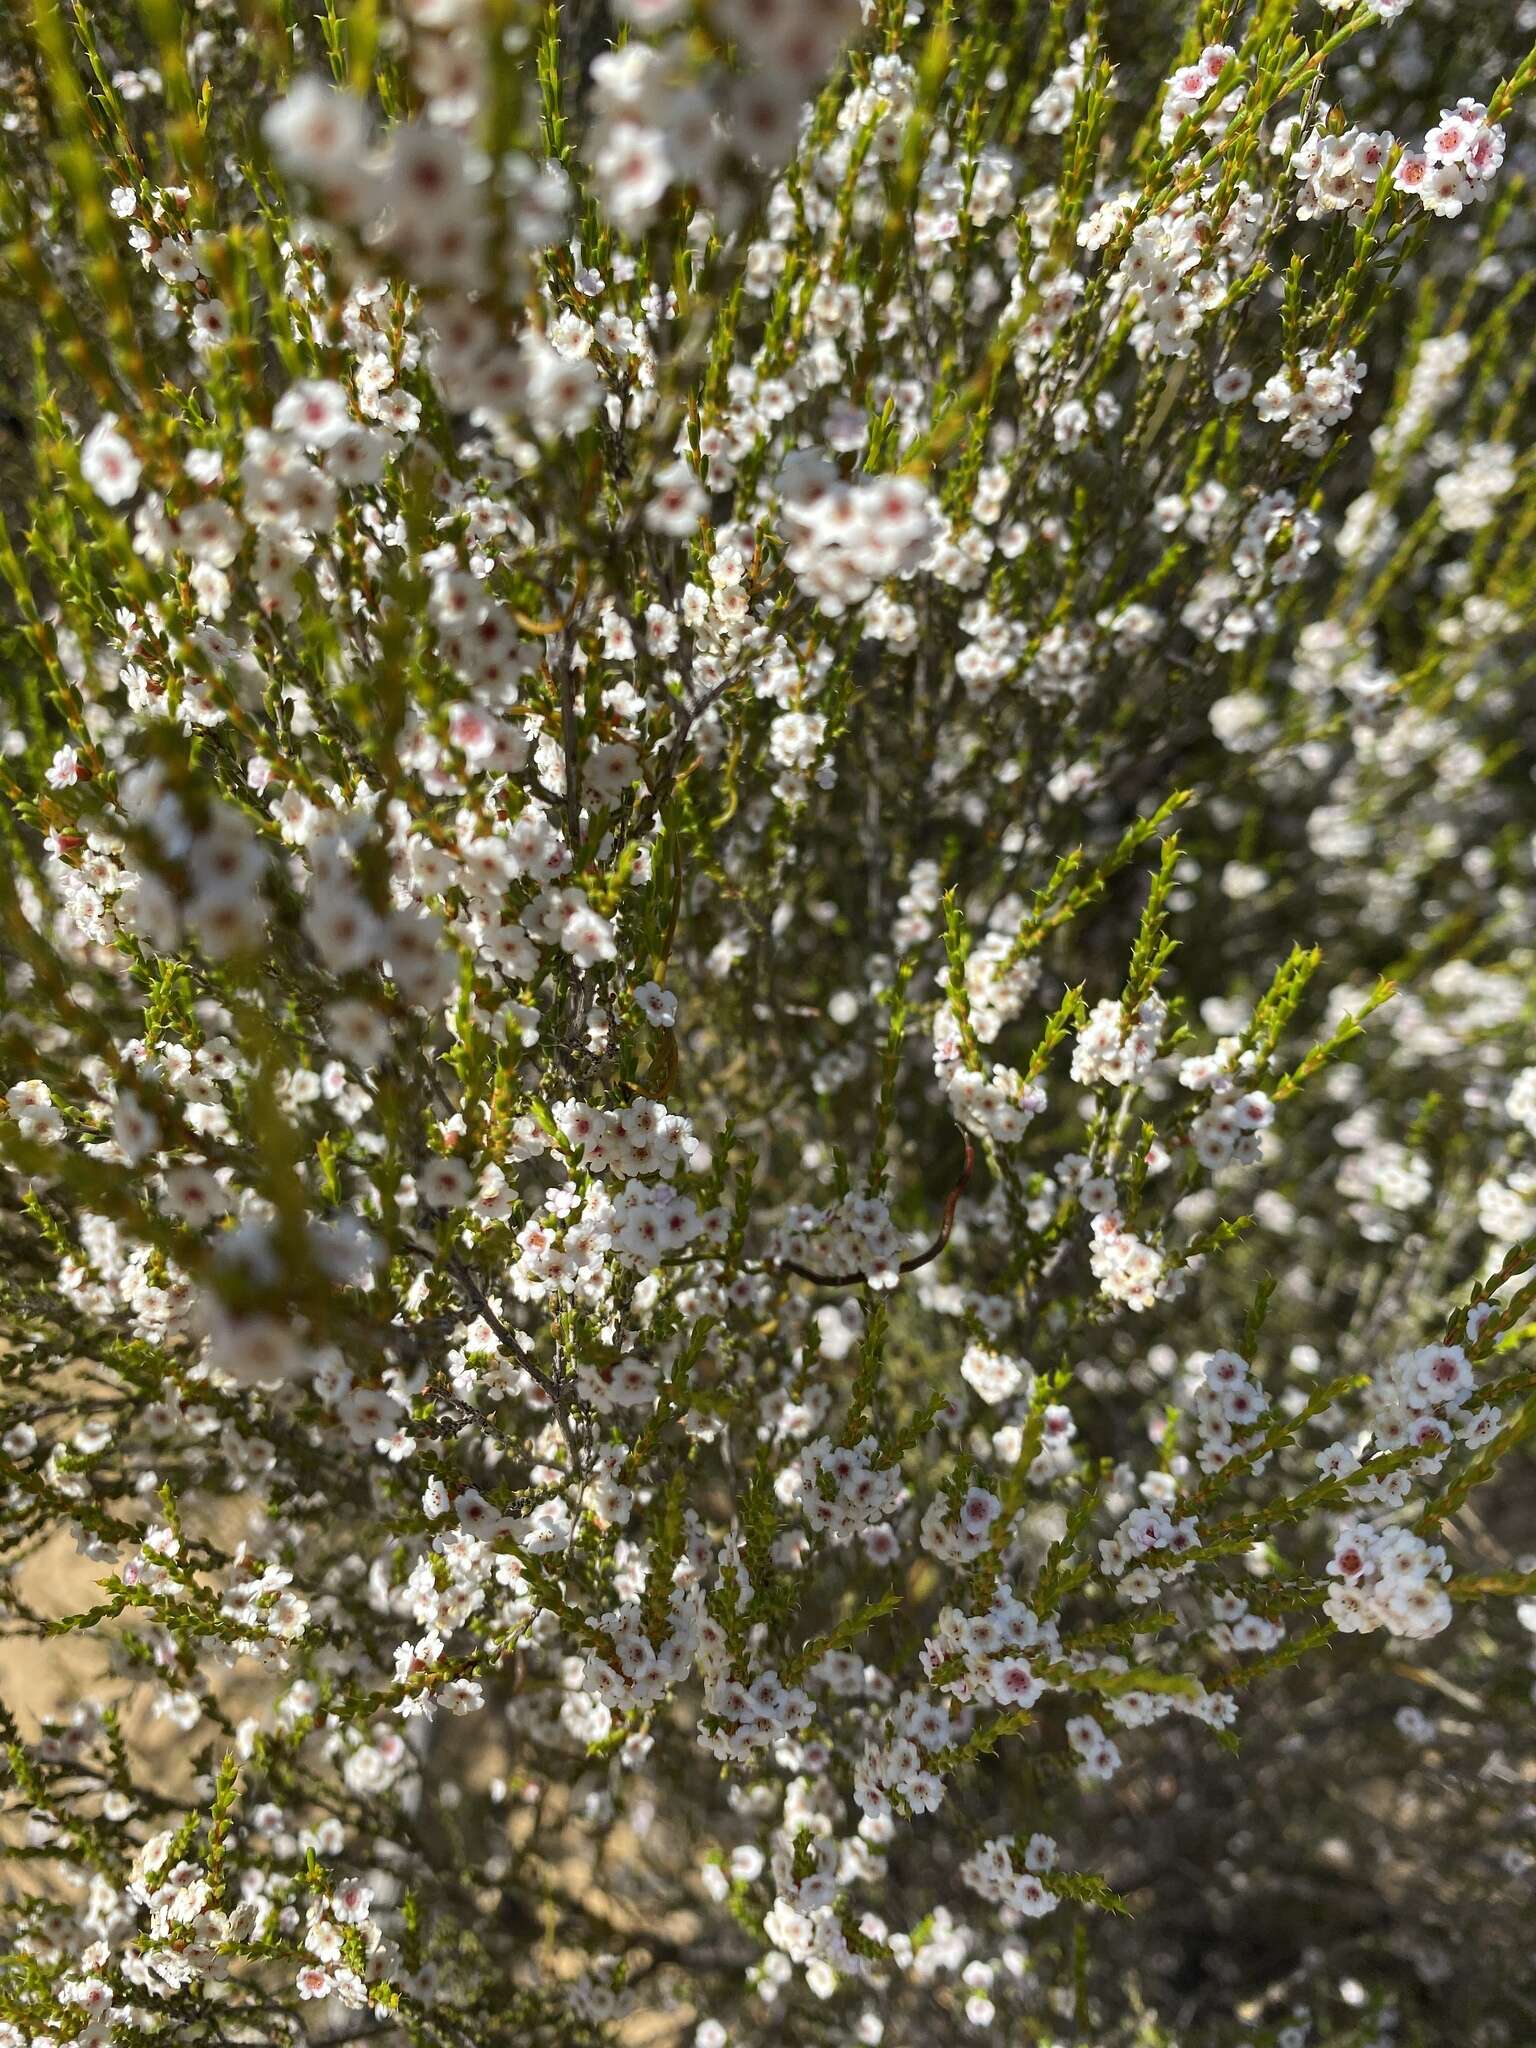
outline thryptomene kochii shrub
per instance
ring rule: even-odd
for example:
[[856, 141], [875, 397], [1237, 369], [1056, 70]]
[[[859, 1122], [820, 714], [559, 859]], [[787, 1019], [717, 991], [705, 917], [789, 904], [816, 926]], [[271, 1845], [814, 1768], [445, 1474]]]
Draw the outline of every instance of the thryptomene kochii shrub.
[[4, 1678], [0, 2048], [511, 2048], [512, 2043], [1018, 2043], [1040, 2048], [1516, 2048], [1531, 2037], [1536, 1226], [1536, 463], [1532, 456], [1531, 8], [1441, 3], [935, 6], [932, 0], [358, 0], [36, 0], [4, 30], [5, 611], [0, 696], [0, 1613], [34, 1654]]

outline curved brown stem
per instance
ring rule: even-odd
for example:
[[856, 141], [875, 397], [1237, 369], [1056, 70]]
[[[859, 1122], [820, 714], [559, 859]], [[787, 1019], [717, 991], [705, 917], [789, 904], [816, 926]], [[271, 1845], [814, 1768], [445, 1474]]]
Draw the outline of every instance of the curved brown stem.
[[[960, 1172], [946, 1199], [937, 1235], [923, 1251], [901, 1262], [898, 1272], [906, 1274], [925, 1266], [939, 1256], [950, 1238], [959, 1201], [971, 1178], [975, 1161], [974, 1144], [969, 1134], [962, 1132], [964, 1158]], [[838, 1275], [822, 1275], [787, 1258], [776, 1262], [782, 1269], [821, 1286], [849, 1286], [863, 1283], [868, 1277], [861, 1273]]]

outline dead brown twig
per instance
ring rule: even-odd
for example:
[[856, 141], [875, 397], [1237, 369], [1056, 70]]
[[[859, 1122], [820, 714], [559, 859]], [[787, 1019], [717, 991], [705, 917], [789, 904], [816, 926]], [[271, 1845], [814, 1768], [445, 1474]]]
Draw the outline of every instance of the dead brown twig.
[[[972, 1176], [975, 1160], [973, 1140], [963, 1131], [964, 1157], [960, 1172], [946, 1199], [938, 1232], [931, 1244], [921, 1252], [901, 1262], [898, 1272], [907, 1274], [929, 1264], [941, 1254], [950, 1238], [959, 1201]], [[782, 1269], [821, 1286], [848, 1286], [862, 1283], [868, 1277], [861, 1273], [842, 1275], [824, 1275], [786, 1258], [776, 1262]]]

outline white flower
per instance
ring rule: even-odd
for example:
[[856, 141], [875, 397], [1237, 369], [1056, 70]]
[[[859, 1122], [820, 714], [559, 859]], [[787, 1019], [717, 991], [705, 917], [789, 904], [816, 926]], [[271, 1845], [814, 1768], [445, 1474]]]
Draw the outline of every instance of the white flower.
[[347, 393], [338, 383], [324, 380], [307, 380], [291, 386], [278, 402], [273, 414], [273, 426], [278, 432], [288, 434], [307, 448], [329, 449], [341, 439], [351, 425]]
[[81, 448], [81, 470], [86, 481], [107, 505], [117, 505], [133, 497], [139, 487], [141, 464], [129, 442], [116, 431], [117, 415], [108, 413], [94, 427]]
[[675, 1024], [677, 1015], [677, 998], [654, 982], [646, 982], [634, 991], [636, 1005], [649, 1022], [658, 1029], [669, 1029]]
[[651, 531], [678, 538], [688, 537], [708, 509], [707, 495], [686, 462], [680, 459], [659, 470], [654, 480], [654, 492], [644, 512], [644, 523]]

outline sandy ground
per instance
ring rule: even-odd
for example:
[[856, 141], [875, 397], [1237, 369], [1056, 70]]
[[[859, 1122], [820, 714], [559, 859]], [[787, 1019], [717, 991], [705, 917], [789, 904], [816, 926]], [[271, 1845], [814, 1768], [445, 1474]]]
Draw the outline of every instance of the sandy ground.
[[[120, 1706], [129, 1749], [163, 1787], [190, 1783], [189, 1739], [166, 1720], [152, 1715], [145, 1684], [129, 1685], [110, 1671], [107, 1643], [101, 1634], [84, 1632], [40, 1640], [17, 1633], [11, 1621], [0, 1654], [0, 1695], [26, 1740], [35, 1739], [46, 1719], [66, 1719], [82, 1698], [94, 1697]], [[21, 1600], [33, 1616], [53, 1620], [89, 1608], [100, 1600], [99, 1566], [79, 1554], [71, 1538], [61, 1533], [23, 1561], [12, 1581]], [[645, 1918], [607, 1894], [595, 1881], [588, 1858], [573, 1856], [550, 1873], [564, 1895], [587, 1903], [641, 1949], [649, 1933], [677, 1943], [696, 1939], [700, 1929], [694, 1916], [661, 1913]], [[634, 2048], [678, 2048], [690, 2038], [695, 2020], [689, 2009], [658, 1995], [658, 2003], [641, 2007], [625, 2021], [620, 2038]], [[233, 1672], [218, 1691], [236, 1715], [255, 1706], [264, 1686]], [[582, 1967], [582, 1955], [562, 1947], [558, 1937], [541, 1960], [557, 1977], [575, 1977]], [[632, 1836], [618, 1827], [602, 1845], [602, 1861], [610, 1866], [638, 1858]], [[482, 1783], [507, 1759], [492, 1759], [488, 1748], [485, 1758], [455, 1759], [467, 1787]], [[27, 1890], [46, 1885], [46, 1864], [28, 1863], [24, 1874]], [[335, 2032], [331, 2022], [345, 2015], [316, 2011], [319, 2032]], [[0, 1836], [0, 1895], [9, 1888], [3, 1871], [4, 1845]]]

